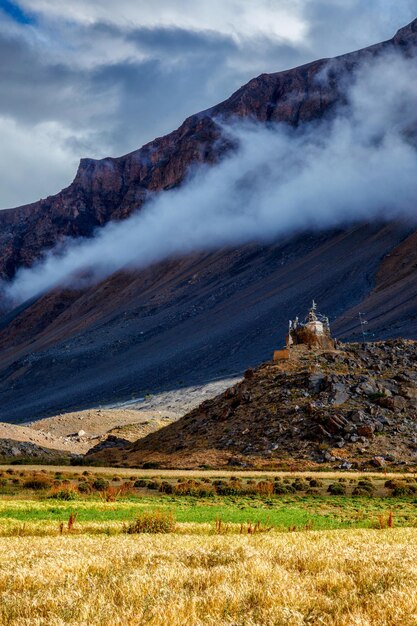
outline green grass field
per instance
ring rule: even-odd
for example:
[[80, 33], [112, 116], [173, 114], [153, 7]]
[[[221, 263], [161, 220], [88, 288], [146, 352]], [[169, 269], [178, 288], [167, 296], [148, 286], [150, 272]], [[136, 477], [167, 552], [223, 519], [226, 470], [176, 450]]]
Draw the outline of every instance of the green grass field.
[[219, 498], [209, 502], [205, 499], [160, 497], [156, 496], [152, 498], [123, 499], [109, 503], [81, 499], [69, 502], [52, 502], [47, 500], [29, 499], [22, 500], [10, 499], [0, 501], [0, 534], [3, 525], [12, 523], [18, 526], [24, 523], [39, 522], [54, 522], [58, 523], [67, 519], [71, 513], [77, 512], [77, 523], [81, 526], [85, 523], [93, 522], [105, 524], [109, 522], [130, 522], [140, 511], [163, 510], [171, 512], [179, 523], [214, 523], [216, 519], [235, 524], [260, 522], [264, 525], [283, 530], [294, 527], [302, 529], [308, 526], [315, 530], [346, 528], [367, 528], [378, 527], [380, 516], [387, 517], [391, 510], [396, 526], [417, 526], [417, 499], [405, 499], [360, 498], [350, 499], [338, 497], [325, 498], [313, 496], [300, 497], [272, 498], [266, 501], [256, 500], [250, 502], [241, 498]]
[[0, 468], [0, 534], [56, 534], [61, 523], [66, 523], [72, 513], [77, 515], [73, 531], [102, 533], [119, 532], [142, 512], [158, 510], [170, 513], [184, 531], [193, 527], [196, 533], [198, 525], [214, 527], [216, 520], [222, 520], [223, 525], [260, 524], [264, 527], [281, 531], [296, 530], [322, 530], [385, 527], [391, 515], [390, 524], [400, 527], [417, 527], [417, 482], [413, 475], [375, 475], [351, 474], [289, 475], [247, 474], [241, 477], [231, 473], [206, 474], [199, 477], [185, 472], [167, 474], [137, 472], [128, 476], [116, 470], [103, 472], [75, 471], [69, 468], [10, 468]]

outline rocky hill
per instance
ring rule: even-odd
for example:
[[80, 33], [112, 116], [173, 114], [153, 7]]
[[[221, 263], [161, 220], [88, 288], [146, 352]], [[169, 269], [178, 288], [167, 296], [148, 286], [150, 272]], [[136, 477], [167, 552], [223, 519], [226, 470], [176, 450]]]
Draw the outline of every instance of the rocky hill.
[[337, 350], [321, 351], [301, 346], [293, 347], [289, 361], [267, 362], [255, 370], [247, 370], [243, 380], [212, 400], [208, 400], [176, 422], [140, 440], [125, 450], [110, 450], [90, 456], [97, 462], [138, 466], [149, 463], [162, 467], [266, 467], [288, 469], [311, 469], [319, 467], [358, 468], [374, 467], [417, 466], [417, 342], [400, 340], [363, 344], [338, 344]]
[[[161, 263], [142, 271], [115, 274], [99, 284], [82, 290], [57, 289], [8, 312], [0, 319], [0, 420], [17, 422], [142, 396], [159, 389], [171, 390], [184, 384], [198, 384], [242, 372], [249, 363], [255, 365], [267, 359], [275, 336], [283, 334], [290, 316], [304, 309], [314, 296], [330, 316], [333, 330], [338, 338], [355, 339], [358, 335], [358, 311], [366, 313], [369, 332], [379, 339], [400, 336], [417, 338], [417, 253], [415, 225], [410, 223], [353, 224], [347, 228], [283, 238], [268, 245], [247, 245], [232, 249], [205, 252]], [[315, 80], [329, 60], [322, 60], [284, 72], [262, 75], [249, 82], [224, 102], [187, 119], [178, 130], [125, 156], [100, 160], [83, 159], [73, 183], [57, 195], [26, 206], [0, 212], [0, 276], [11, 278], [19, 267], [28, 266], [64, 236], [87, 236], [110, 220], [122, 219], [141, 207], [146, 196], [181, 184], [190, 166], [196, 163], [213, 163], [234, 146], [220, 138], [219, 120], [237, 116], [299, 125], [331, 115], [334, 108], [344, 102], [346, 82], [361, 62], [393, 48], [407, 54], [417, 47], [417, 19], [389, 41], [332, 60], [327, 82]]]

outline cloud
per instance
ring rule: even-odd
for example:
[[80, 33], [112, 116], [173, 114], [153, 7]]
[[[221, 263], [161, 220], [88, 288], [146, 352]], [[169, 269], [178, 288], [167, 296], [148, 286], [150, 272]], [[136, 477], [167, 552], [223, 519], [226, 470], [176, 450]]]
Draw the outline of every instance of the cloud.
[[[417, 152], [415, 142], [417, 123], [417, 69], [414, 61], [390, 54], [360, 68], [348, 92], [348, 102], [332, 121], [308, 124], [296, 129], [280, 125], [273, 127], [238, 122], [223, 128], [223, 132], [232, 136], [239, 147], [214, 167], [203, 167], [192, 173], [184, 187], [159, 194], [139, 212], [121, 223], [112, 223], [98, 231], [94, 239], [71, 242], [50, 254], [34, 268], [21, 270], [6, 291], [15, 304], [59, 284], [78, 284], [100, 279], [122, 268], [142, 267], [168, 257], [252, 241], [266, 241], [291, 233], [340, 226], [352, 222], [404, 218], [417, 221], [415, 198], [417, 194]], [[320, 79], [326, 81], [326, 72]]]
[[[404, 0], [394, 3], [390, 0], [268, 0], [159, 0], [156, 4], [141, 0], [74, 0], [70, 2], [51, 0], [21, 0], [7, 3], [9, 13], [0, 12], [0, 56], [8, 61], [0, 66], [0, 116], [11, 121], [10, 140], [15, 129], [16, 142], [26, 134], [22, 152], [33, 152], [37, 167], [18, 170], [19, 161], [11, 162], [9, 143], [0, 142], [0, 157], [5, 167], [0, 172], [0, 207], [22, 204], [50, 194], [68, 183], [75, 173], [74, 163], [81, 157], [103, 158], [127, 153], [179, 126], [186, 117], [220, 102], [257, 74], [283, 70], [318, 58], [340, 54], [392, 36], [397, 29], [415, 17], [415, 0]], [[54, 165], [49, 156], [51, 150], [68, 154], [66, 169], [60, 160]], [[50, 124], [60, 128], [55, 138], [59, 145], [50, 147]], [[43, 176], [37, 175], [43, 164]]]
[[193, 31], [211, 30], [228, 35], [239, 37], [251, 36], [255, 33], [262, 33], [281, 38], [297, 41], [304, 36], [305, 26], [300, 17], [300, 11], [304, 3], [302, 0], [259, 0], [255, 3], [250, 0], [158, 0], [157, 5], [151, 4], [146, 0], [119, 0], [117, 7], [112, 0], [74, 0], [65, 3], [54, 0], [22, 0], [21, 4], [26, 8], [57, 19], [64, 19], [86, 24], [104, 23], [117, 25], [122, 28], [131, 27], [150, 27], [182, 28]]
[[[74, 156], [71, 143], [77, 138], [58, 123], [48, 122], [33, 126], [29, 129], [22, 125], [17, 124], [14, 120], [0, 115], [0, 135], [3, 141], [8, 147], [8, 151], [0, 151], [0, 172], [7, 172], [7, 186], [3, 188], [2, 195], [5, 205], [11, 204], [17, 196], [29, 202], [40, 198], [47, 182], [51, 191], [58, 191], [62, 186], [63, 181], [67, 184], [71, 183], [71, 178], [68, 174], [68, 162], [75, 169], [78, 160]], [[30, 193], [26, 194], [22, 185], [24, 185], [23, 174], [31, 177]], [[44, 154], [43, 159], [40, 161], [33, 156], [40, 151]]]

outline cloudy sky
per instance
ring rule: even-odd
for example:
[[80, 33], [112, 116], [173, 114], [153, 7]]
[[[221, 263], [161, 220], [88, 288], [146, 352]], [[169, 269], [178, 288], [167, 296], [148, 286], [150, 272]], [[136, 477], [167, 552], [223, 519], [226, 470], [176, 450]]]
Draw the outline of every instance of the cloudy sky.
[[185, 117], [225, 99], [241, 85], [260, 73], [279, 71], [317, 58], [337, 55], [389, 38], [401, 27], [417, 17], [417, 0], [117, 0], [0, 0], [0, 208], [20, 205], [54, 193], [71, 182], [80, 158], [84, 156], [99, 158], [124, 154], [177, 127]]

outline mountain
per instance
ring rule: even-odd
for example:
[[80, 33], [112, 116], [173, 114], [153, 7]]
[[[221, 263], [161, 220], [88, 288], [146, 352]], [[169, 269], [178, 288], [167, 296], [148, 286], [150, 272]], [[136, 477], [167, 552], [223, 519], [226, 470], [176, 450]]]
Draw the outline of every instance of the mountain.
[[[333, 330], [338, 337], [355, 337], [358, 332], [357, 314], [360, 310], [368, 316], [369, 330], [377, 338], [398, 336], [417, 337], [417, 252], [415, 227], [408, 223], [357, 224], [348, 228], [283, 238], [268, 245], [251, 245], [198, 254], [161, 263], [142, 271], [120, 272], [94, 286], [81, 290], [57, 289], [4, 313], [0, 321], [0, 420], [19, 421], [63, 411], [138, 397], [159, 388], [202, 382], [245, 370], [245, 366], [263, 361], [283, 334], [288, 320], [315, 296], [331, 317]], [[192, 164], [214, 163], [235, 146], [221, 135], [220, 121], [235, 116], [298, 125], [331, 116], [336, 106], [344, 102], [346, 82], [361, 62], [392, 49], [409, 54], [417, 47], [417, 19], [386, 42], [330, 61], [326, 59], [284, 72], [262, 75], [250, 81], [223, 103], [187, 119], [179, 129], [123, 157], [99, 160], [83, 159], [73, 183], [57, 195], [32, 204], [0, 212], [0, 276], [10, 280], [19, 268], [31, 265], [65, 236], [88, 237], [110, 220], [121, 220], [140, 208], [150, 195], [180, 185]], [[329, 69], [326, 83], [316, 80], [325, 67]]]
[[339, 344], [337, 350], [320, 351], [303, 345], [292, 347], [290, 361], [265, 363], [256, 370], [247, 370], [243, 380], [215, 398], [204, 402], [179, 420], [121, 450], [114, 448], [88, 455], [89, 460], [99, 463], [141, 466], [145, 463], [168, 468], [209, 466], [215, 468], [230, 466], [262, 468], [309, 470], [322, 466], [360, 469], [404, 465], [417, 466], [417, 341], [392, 340], [384, 342], [363, 344]]

